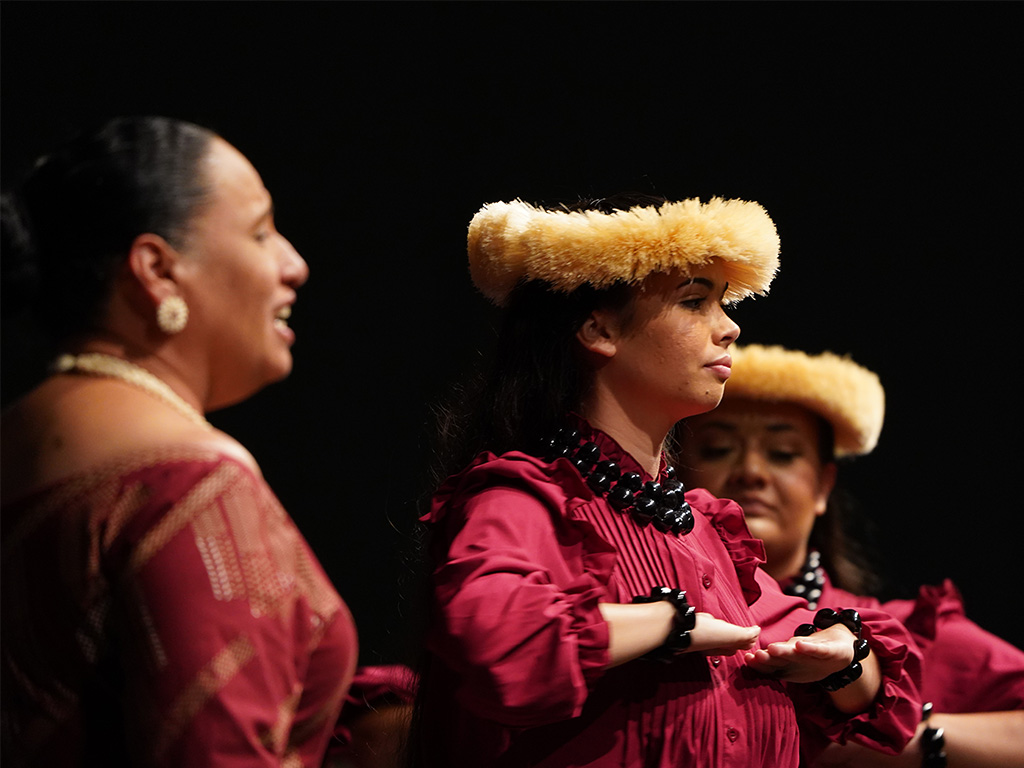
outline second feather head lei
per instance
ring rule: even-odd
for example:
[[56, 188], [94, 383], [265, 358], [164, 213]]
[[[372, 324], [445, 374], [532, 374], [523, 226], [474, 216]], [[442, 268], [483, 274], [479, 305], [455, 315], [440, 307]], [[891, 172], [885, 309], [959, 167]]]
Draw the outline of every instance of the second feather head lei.
[[725, 391], [725, 400], [748, 399], [772, 402], [790, 402], [800, 405], [825, 419], [834, 428], [834, 451], [838, 457], [863, 455], [871, 452], [878, 442], [884, 421], [885, 394], [878, 375], [854, 362], [851, 358], [827, 352], [813, 355], [779, 346], [746, 345], [742, 347], [734, 345], [731, 350], [733, 360], [732, 373]]
[[486, 203], [469, 224], [468, 247], [471, 274], [476, 287], [497, 305], [504, 305], [513, 289], [521, 282], [538, 280], [547, 283], [553, 290], [568, 293], [586, 284], [601, 289], [619, 282], [638, 283], [652, 273], [703, 266], [717, 259], [724, 265], [729, 286], [724, 299], [729, 302], [766, 292], [779, 266], [779, 239], [774, 223], [759, 203], [715, 197], [704, 203], [696, 198], [611, 212], [550, 210], [520, 201]]

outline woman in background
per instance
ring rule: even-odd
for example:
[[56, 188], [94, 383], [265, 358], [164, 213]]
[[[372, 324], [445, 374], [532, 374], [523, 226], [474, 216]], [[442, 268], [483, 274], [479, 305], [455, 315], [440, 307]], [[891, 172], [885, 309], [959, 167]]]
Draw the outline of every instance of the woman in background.
[[898, 757], [853, 746], [829, 749], [821, 765], [900, 766], [940, 766], [939, 753], [946, 752], [950, 766], [991, 766], [995, 768], [1024, 765], [1024, 653], [966, 619], [959, 594], [951, 582], [921, 588], [918, 599], [880, 602], [868, 595], [874, 579], [844, 531], [843, 510], [834, 493], [838, 459], [869, 453], [879, 440], [884, 412], [884, 391], [877, 376], [849, 359], [828, 353], [812, 355], [779, 347], [747, 346], [733, 350], [733, 370], [722, 403], [716, 410], [690, 418], [678, 428], [680, 473], [687, 484], [739, 502], [751, 533], [764, 542], [767, 558], [765, 568], [789, 593], [807, 600], [812, 608], [823, 605], [881, 608], [905, 623], [924, 653], [923, 699], [931, 704], [911, 745]]
[[[700, 491], [686, 493], [663, 458], [662, 444], [676, 420], [717, 406], [730, 369], [729, 349], [740, 331], [722, 305], [766, 290], [777, 267], [778, 241], [774, 225], [756, 202], [716, 200], [601, 200], [569, 210], [539, 208], [518, 201], [484, 206], [469, 225], [470, 266], [476, 286], [506, 310], [495, 367], [463, 430], [455, 430], [450, 475], [424, 518], [431, 535], [433, 611], [420, 698], [416, 759], [427, 766], [796, 766], [798, 734], [791, 694], [831, 738], [854, 738], [897, 751], [912, 733], [917, 708], [913, 676], [917, 662], [896, 622], [878, 613], [815, 616], [758, 570], [760, 546], [746, 536], [739, 507]], [[754, 608], [792, 627], [776, 644], [762, 644]]]
[[3, 758], [4, 766], [319, 766], [356, 661], [356, 635], [349, 612], [244, 446], [208, 424], [203, 413], [241, 401], [290, 373], [294, 335], [287, 322], [299, 288], [308, 278], [307, 264], [274, 226], [272, 199], [249, 161], [225, 140], [194, 124], [158, 117], [116, 119], [41, 158], [18, 189], [3, 199], [5, 281], [36, 276], [34, 309], [58, 352], [52, 374], [4, 413], [2, 428]]

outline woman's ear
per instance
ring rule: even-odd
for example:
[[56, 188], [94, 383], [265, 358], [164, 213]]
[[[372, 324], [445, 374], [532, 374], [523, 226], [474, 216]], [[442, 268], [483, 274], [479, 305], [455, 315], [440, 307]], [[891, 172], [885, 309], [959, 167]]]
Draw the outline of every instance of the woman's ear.
[[617, 327], [614, 322], [614, 317], [607, 312], [595, 309], [587, 318], [576, 333], [577, 338], [583, 347], [587, 350], [603, 357], [610, 358], [617, 353]]
[[174, 278], [181, 256], [163, 237], [150, 233], [145, 233], [136, 237], [130, 249], [127, 262], [127, 270], [155, 306], [171, 295], [176, 295], [180, 293]]
[[831, 461], [823, 465], [819, 474], [818, 487], [818, 491], [815, 498], [815, 513], [819, 516], [825, 513], [828, 500], [835, 486], [837, 474], [837, 464]]

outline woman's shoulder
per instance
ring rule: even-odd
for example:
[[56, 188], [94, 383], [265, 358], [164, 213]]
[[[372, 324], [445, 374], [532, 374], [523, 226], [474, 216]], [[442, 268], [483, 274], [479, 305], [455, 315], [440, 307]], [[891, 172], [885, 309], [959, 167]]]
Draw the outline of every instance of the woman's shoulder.
[[507, 492], [533, 498], [544, 506], [565, 507], [570, 500], [575, 498], [590, 500], [594, 495], [568, 461], [561, 459], [550, 462], [527, 453], [511, 451], [500, 454], [484, 451], [462, 470], [448, 477], [434, 495], [431, 511], [422, 519], [427, 522], [437, 521], [451, 509], [485, 492]]
[[194, 456], [201, 460], [227, 458], [259, 476], [259, 468], [250, 453], [234, 439], [209, 425], [198, 424], [157, 403], [147, 393], [104, 380], [74, 380], [50, 379], [6, 410], [0, 426], [0, 472], [3, 478], [2, 503], [6, 504], [66, 479], [114, 466], [145, 462], [146, 457], [164, 455]]

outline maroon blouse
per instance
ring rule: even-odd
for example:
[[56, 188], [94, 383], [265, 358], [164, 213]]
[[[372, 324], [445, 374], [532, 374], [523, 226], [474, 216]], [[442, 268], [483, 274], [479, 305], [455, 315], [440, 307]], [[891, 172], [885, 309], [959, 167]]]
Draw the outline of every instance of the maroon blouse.
[[[784, 768], [798, 764], [799, 737], [794, 706], [786, 686], [752, 671], [739, 653], [717, 657], [685, 653], [669, 666], [640, 659], [608, 670], [608, 629], [597, 608], [600, 602], [624, 603], [660, 584], [684, 589], [695, 608], [739, 625], [757, 624], [761, 615], [796, 626], [813, 618], [798, 599], [784, 596], [770, 578], [761, 578], [762, 544], [749, 536], [739, 506], [699, 490], [686, 494], [697, 518], [693, 532], [682, 537], [637, 524], [630, 515], [617, 513], [603, 497], [594, 495], [568, 460], [545, 461], [515, 451], [501, 456], [485, 454], [442, 487], [424, 520], [432, 527], [434, 614], [427, 644], [433, 658], [423, 677], [421, 748], [429, 766], [675, 766], [686, 765]], [[874, 708], [858, 717], [841, 718], [815, 686], [800, 686], [803, 705], [820, 712], [817, 721], [830, 737], [900, 749], [912, 735], [919, 712], [914, 681], [918, 659], [906, 646], [906, 632], [882, 613], [865, 611], [866, 632], [882, 664], [885, 686]], [[644, 470], [608, 436], [581, 423], [580, 429], [626, 472]]]

